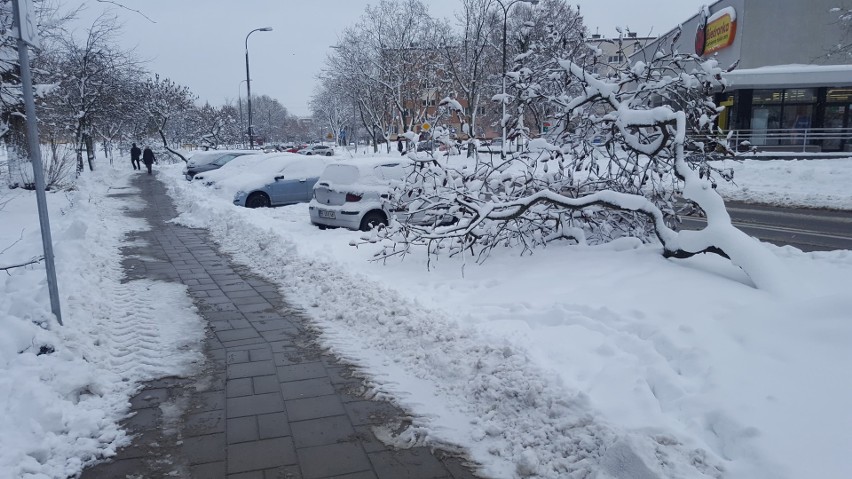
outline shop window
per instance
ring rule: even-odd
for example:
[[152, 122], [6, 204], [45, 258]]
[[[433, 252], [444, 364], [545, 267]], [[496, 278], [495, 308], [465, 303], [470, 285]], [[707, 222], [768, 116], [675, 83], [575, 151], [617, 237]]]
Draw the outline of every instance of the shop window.
[[783, 90], [754, 90], [752, 103], [756, 105], [763, 104], [781, 104], [783, 100]]
[[852, 88], [833, 88], [827, 90], [826, 101], [830, 103], [852, 103]]
[[816, 103], [816, 93], [815, 89], [788, 89], [784, 91], [784, 103]]

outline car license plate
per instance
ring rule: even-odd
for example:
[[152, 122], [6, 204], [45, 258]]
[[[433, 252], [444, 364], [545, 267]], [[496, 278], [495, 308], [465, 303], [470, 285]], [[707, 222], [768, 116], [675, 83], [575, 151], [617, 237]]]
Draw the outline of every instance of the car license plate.
[[319, 209], [319, 217], [324, 218], [334, 219], [335, 217], [335, 213], [334, 211]]

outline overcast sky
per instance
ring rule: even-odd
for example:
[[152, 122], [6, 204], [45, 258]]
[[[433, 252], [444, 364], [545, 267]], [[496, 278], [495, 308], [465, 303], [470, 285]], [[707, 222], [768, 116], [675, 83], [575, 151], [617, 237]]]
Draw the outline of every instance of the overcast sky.
[[[114, 0], [143, 13], [151, 20], [137, 13], [92, 0], [56, 0], [69, 8], [85, 4], [86, 10], [77, 23], [82, 30], [95, 16], [107, 9], [113, 11], [124, 25], [121, 41], [126, 47], [135, 47], [139, 57], [150, 60], [149, 70], [187, 86], [199, 95], [200, 99], [218, 106], [228, 100], [236, 101], [239, 92], [245, 98], [245, 70], [244, 43], [246, 34], [256, 28], [272, 26], [273, 32], [254, 32], [249, 39], [249, 48], [253, 95], [265, 94], [278, 99], [292, 114], [309, 115], [308, 101], [330, 45], [337, 44], [339, 32], [356, 21], [367, 5], [379, 0]], [[710, 4], [713, 0], [578, 0], [587, 28], [607, 36], [615, 34], [615, 26], [628, 27], [642, 35], [664, 33], [696, 13], [702, 4]], [[459, 6], [459, 0], [428, 0], [433, 16], [453, 18]]]

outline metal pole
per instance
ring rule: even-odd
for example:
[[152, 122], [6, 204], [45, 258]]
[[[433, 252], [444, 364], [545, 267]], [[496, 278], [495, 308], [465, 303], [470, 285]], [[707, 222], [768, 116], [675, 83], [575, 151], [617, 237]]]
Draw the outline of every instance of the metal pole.
[[242, 111], [242, 106], [241, 97], [238, 97], [239, 116], [239, 120], [240, 130], [241, 131], [244, 124], [243, 116]]
[[45, 191], [45, 182], [39, 142], [37, 123], [32, 86], [32, 79], [29, 61], [27, 45], [21, 36], [20, 11], [19, 0], [14, 0], [13, 5], [13, 15], [15, 19], [15, 25], [19, 35], [17, 42], [21, 75], [21, 83], [27, 120], [27, 132], [30, 160], [33, 164], [33, 171], [36, 188], [36, 195], [48, 284], [51, 306], [51, 310], [60, 325], [64, 325], [62, 321], [51, 234]]
[[502, 130], [501, 159], [506, 159], [506, 140], [507, 142], [506, 121], [506, 74], [507, 38], [507, 24], [508, 8], [512, 6], [511, 2], [508, 7], [504, 6], [502, 2], [498, 2], [504, 10], [504, 17], [502, 43], [502, 98], [501, 96], [502, 110], [501, 122]]
[[252, 120], [251, 97], [250, 83], [249, 62], [248, 40], [251, 34], [257, 31], [271, 31], [272, 27], [264, 27], [262, 28], [258, 28], [251, 31], [246, 35], [245, 42], [245, 52], [246, 72], [247, 92], [248, 100], [247, 98], [248, 110], [248, 130], [250, 146], [250, 149], [253, 149], [253, 131]]
[[[247, 34], [246, 41], [245, 57], [246, 69], [247, 97], [248, 113], [248, 133], [249, 137], [250, 149], [253, 149], [252, 115], [251, 98], [250, 76], [249, 69], [249, 54], [247, 44], [248, 38]], [[249, 35], [252, 33], [250, 31]]]

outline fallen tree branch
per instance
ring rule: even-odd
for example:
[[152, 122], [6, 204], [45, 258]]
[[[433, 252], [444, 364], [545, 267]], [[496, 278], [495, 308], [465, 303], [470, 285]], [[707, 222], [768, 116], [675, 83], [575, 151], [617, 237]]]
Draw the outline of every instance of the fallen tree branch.
[[40, 257], [35, 257], [26, 262], [18, 264], [5, 266], [0, 266], [0, 271], [6, 271], [17, 268], [22, 267], [33, 264], [36, 264], [44, 260], [44, 256], [38, 256]]

